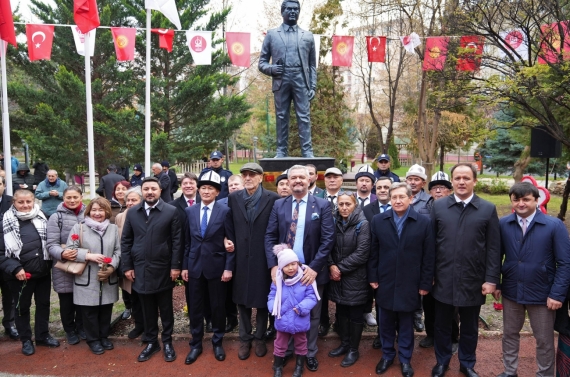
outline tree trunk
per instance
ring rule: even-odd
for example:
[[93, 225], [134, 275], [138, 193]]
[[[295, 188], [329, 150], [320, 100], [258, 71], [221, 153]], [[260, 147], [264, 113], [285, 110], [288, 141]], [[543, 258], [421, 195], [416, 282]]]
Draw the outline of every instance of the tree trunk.
[[516, 183], [520, 182], [523, 176], [524, 172], [529, 164], [531, 160], [530, 153], [530, 146], [526, 146], [521, 153], [520, 159], [516, 161], [514, 165], [513, 177], [515, 182]]
[[444, 146], [442, 145], [440, 149], [440, 171], [444, 172], [444, 163], [445, 155]]
[[558, 219], [562, 220], [563, 222], [565, 219], [565, 215], [567, 210], [568, 200], [570, 193], [570, 177], [569, 177], [566, 182], [565, 188], [563, 193], [561, 206], [560, 207], [560, 211], [558, 215], [557, 214]]

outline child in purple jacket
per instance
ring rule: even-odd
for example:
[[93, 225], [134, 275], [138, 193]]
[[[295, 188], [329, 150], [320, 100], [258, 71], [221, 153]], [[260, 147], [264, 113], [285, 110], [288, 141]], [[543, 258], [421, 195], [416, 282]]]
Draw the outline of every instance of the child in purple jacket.
[[307, 352], [307, 340], [306, 333], [310, 328], [310, 312], [320, 298], [317, 291], [316, 283], [306, 286], [301, 284], [304, 267], [293, 250], [288, 249], [286, 245], [278, 245], [273, 248], [278, 260], [278, 270], [275, 279], [276, 283], [271, 283], [271, 290], [269, 295], [268, 308], [275, 317], [275, 326], [277, 333], [274, 343], [274, 377], [281, 377], [284, 361], [289, 340], [292, 336], [297, 357], [293, 377], [301, 377]]

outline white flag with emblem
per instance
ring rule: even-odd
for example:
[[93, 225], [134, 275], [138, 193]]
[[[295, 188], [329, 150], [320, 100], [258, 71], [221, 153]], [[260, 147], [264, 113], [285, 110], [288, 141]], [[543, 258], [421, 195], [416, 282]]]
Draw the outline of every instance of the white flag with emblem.
[[178, 12], [176, 7], [175, 0], [145, 0], [145, 9], [152, 9], [160, 11], [167, 18], [180, 30], [182, 28]]
[[[85, 56], [85, 35], [79, 29], [76, 25], [71, 26], [77, 51], [79, 55]], [[96, 32], [96, 28], [89, 31], [90, 48], [90, 52], [89, 56], [93, 56], [94, 54]]]
[[187, 44], [190, 50], [195, 65], [211, 65], [212, 53], [212, 31], [186, 31], [187, 40]]

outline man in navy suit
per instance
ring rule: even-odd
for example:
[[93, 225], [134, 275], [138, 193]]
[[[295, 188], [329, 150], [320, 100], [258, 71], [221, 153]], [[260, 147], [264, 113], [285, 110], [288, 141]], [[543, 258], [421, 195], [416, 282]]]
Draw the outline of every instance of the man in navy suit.
[[[319, 295], [322, 294], [323, 287], [329, 280], [329, 276], [327, 263], [328, 257], [334, 246], [335, 240], [335, 231], [330, 202], [308, 194], [309, 178], [309, 171], [305, 166], [295, 165], [288, 171], [288, 180], [293, 194], [289, 197], [277, 200], [274, 204], [269, 220], [265, 237], [265, 249], [268, 265], [271, 270], [271, 276], [274, 281], [278, 267], [277, 258], [273, 252], [273, 247], [278, 244], [287, 243], [297, 255], [300, 262], [309, 267], [305, 269], [301, 282], [305, 285], [309, 285], [316, 281]], [[307, 366], [309, 370], [314, 371], [318, 370], [318, 362], [316, 358], [318, 330], [321, 308], [321, 300], [311, 311], [311, 325], [308, 335], [308, 343]], [[293, 219], [295, 213], [299, 215], [296, 226]], [[296, 231], [292, 232], [293, 227]]]
[[234, 254], [226, 251], [224, 244], [224, 238], [233, 238], [233, 225], [231, 219], [231, 211], [229, 207], [219, 204], [215, 200], [221, 189], [220, 177], [215, 171], [209, 171], [202, 175], [198, 182], [201, 204], [188, 207], [185, 211], [187, 216], [186, 241], [183, 264], [182, 279], [188, 282], [188, 305], [192, 338], [190, 342], [191, 350], [185, 360], [185, 364], [193, 364], [202, 352], [202, 341], [204, 333], [204, 302], [208, 293], [211, 307], [213, 335], [212, 342], [216, 360], [221, 361], [225, 360], [225, 352], [222, 346], [222, 342], [225, 331], [225, 316], [226, 282], [231, 280], [234, 267]]

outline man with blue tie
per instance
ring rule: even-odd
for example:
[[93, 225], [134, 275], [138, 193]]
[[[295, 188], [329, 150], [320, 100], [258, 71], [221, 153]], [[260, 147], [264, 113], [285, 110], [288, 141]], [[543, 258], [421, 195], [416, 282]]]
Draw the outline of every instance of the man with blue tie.
[[188, 282], [188, 287], [190, 327], [192, 338], [190, 342], [191, 350], [186, 358], [185, 363], [190, 364], [194, 363], [202, 352], [202, 342], [204, 334], [204, 303], [208, 298], [204, 295], [209, 294], [212, 317], [213, 336], [212, 341], [216, 360], [221, 361], [225, 360], [225, 352], [222, 346], [222, 342], [225, 331], [225, 317], [226, 282], [231, 280], [234, 267], [234, 254], [227, 252], [224, 243], [224, 238], [233, 239], [233, 227], [230, 208], [215, 201], [221, 189], [220, 177], [215, 171], [208, 171], [199, 178], [198, 186], [201, 200], [199, 205], [190, 206], [185, 210], [187, 218], [186, 239], [182, 276], [183, 280]]
[[[288, 171], [288, 180], [293, 194], [289, 197], [277, 200], [274, 204], [269, 220], [265, 237], [265, 249], [268, 265], [271, 270], [271, 276], [274, 281], [278, 266], [277, 259], [273, 251], [273, 247], [278, 244], [287, 243], [297, 255], [300, 262], [307, 266], [301, 279], [302, 285], [311, 285], [315, 280], [320, 297], [324, 286], [329, 280], [327, 261], [335, 242], [335, 231], [330, 202], [308, 194], [309, 178], [309, 171], [305, 166], [295, 165]], [[321, 301], [311, 311], [311, 325], [308, 335], [308, 352], [306, 360], [308, 369], [315, 372], [318, 368], [318, 362], [316, 358], [318, 330], [321, 308]]]

